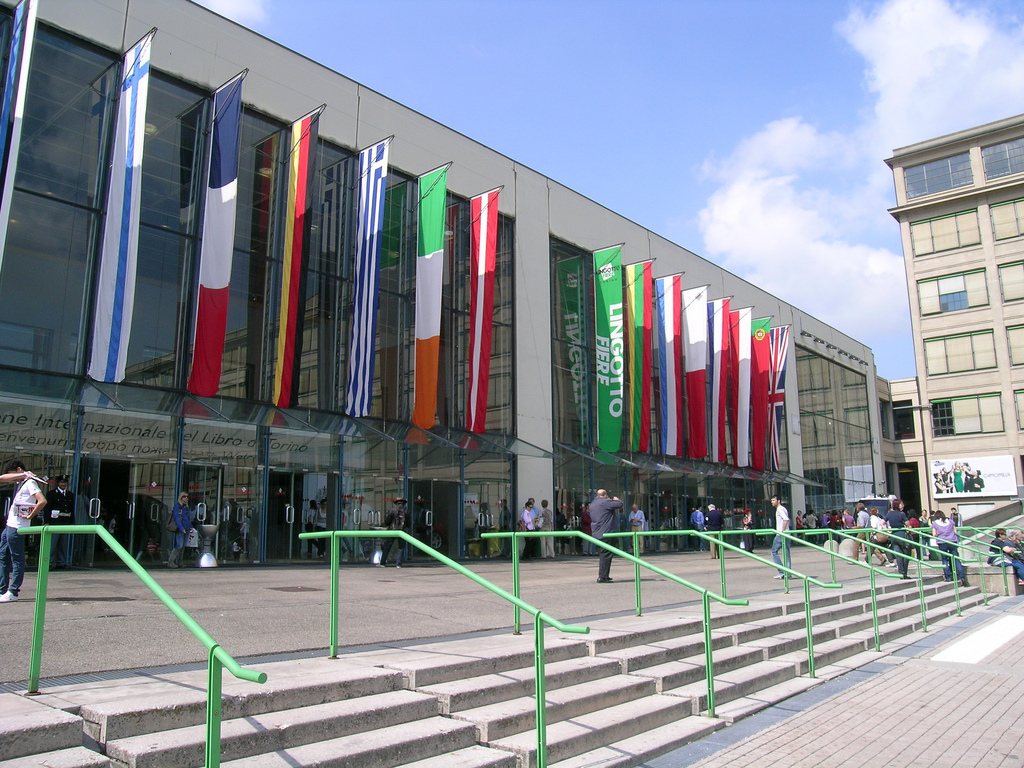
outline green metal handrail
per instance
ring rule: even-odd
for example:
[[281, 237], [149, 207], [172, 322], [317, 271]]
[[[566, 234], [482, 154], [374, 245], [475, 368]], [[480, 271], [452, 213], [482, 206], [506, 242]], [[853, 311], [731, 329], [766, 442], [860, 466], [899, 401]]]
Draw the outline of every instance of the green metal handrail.
[[546, 624], [569, 634], [589, 634], [589, 627], [566, 624], [552, 617], [485, 579], [462, 565], [401, 530], [371, 530], [365, 531], [344, 530], [324, 532], [304, 532], [299, 534], [300, 539], [331, 538], [330, 658], [337, 658], [339, 614], [339, 570], [341, 538], [397, 538], [411, 545], [514, 605], [517, 613], [521, 608], [534, 617], [535, 698], [537, 733], [537, 768], [547, 768], [546, 735], [546, 690], [544, 628]]
[[266, 672], [245, 669], [219, 645], [154, 579], [122, 546], [102, 525], [46, 525], [41, 528], [33, 527], [20, 529], [19, 534], [41, 535], [27, 696], [38, 694], [51, 543], [52, 534], [94, 534], [100, 537], [121, 560], [139, 577], [142, 582], [208, 650], [205, 758], [204, 768], [220, 768], [222, 669], [226, 669], [239, 679], [262, 684], [267, 680]]
[[[710, 610], [710, 603], [712, 599], [724, 605], [743, 606], [749, 605], [749, 601], [740, 599], [730, 599], [712, 592], [596, 538], [580, 531], [529, 531], [491, 532], [481, 534], [481, 538], [512, 538], [511, 546], [514, 589], [518, 598], [520, 582], [518, 542], [519, 538], [576, 537], [633, 562], [636, 567], [635, 581], [636, 585], [637, 615], [641, 615], [640, 585], [639, 570], [641, 566], [701, 594], [703, 614], [703, 625], [705, 645], [705, 673], [708, 696], [708, 717], [715, 717], [714, 686]], [[517, 609], [515, 617], [516, 631], [518, 631], [519, 617]]]
[[[915, 528], [885, 529], [891, 540], [894, 534], [918, 550], [934, 553], [939, 557], [938, 562], [932, 562], [897, 551], [886, 546], [859, 539], [854, 532], [864, 531], [872, 533], [875, 529], [827, 529], [840, 538], [851, 539], [869, 546], [883, 549], [896, 557], [900, 557], [908, 561], [908, 566], [912, 563], [917, 563], [917, 577], [922, 623], [922, 630], [927, 632], [927, 607], [925, 601], [923, 582], [923, 567], [938, 569], [944, 568], [941, 562], [943, 558], [950, 558], [954, 597], [957, 615], [962, 617], [962, 607], [960, 593], [960, 580], [956, 578], [955, 560], [964, 561], [959, 555], [952, 555], [922, 542], [920, 537], [931, 532], [929, 528]], [[905, 536], [900, 536], [901, 533], [915, 533], [919, 535], [917, 542], [912, 542]], [[876, 625], [875, 634], [876, 651], [880, 644]], [[849, 559], [837, 553], [832, 553], [833, 558], [838, 557], [853, 562]], [[874, 574], [872, 570], [872, 589], [874, 589]], [[884, 574], [896, 578], [896, 574]], [[983, 599], [987, 600], [983, 593]], [[807, 541], [802, 544], [808, 545]], [[873, 603], [875, 598], [873, 593]]]
[[[731, 535], [734, 531], [718, 531], [710, 533], [695, 531], [693, 535], [709, 541], [722, 549], [740, 553], [753, 560], [783, 571], [785, 584], [785, 593], [789, 593], [789, 581], [790, 575], [803, 581], [804, 590], [805, 624], [807, 636], [808, 674], [812, 679], [816, 677], [814, 652], [813, 629], [810, 596], [810, 585], [813, 584], [822, 588], [833, 589], [842, 588], [843, 584], [835, 582], [835, 574], [831, 583], [824, 582], [786, 566], [780, 566], [774, 562], [725, 541], [721, 534]], [[634, 553], [638, 550], [639, 543], [636, 538], [649, 532], [630, 532], [605, 534], [605, 538], [634, 536]], [[725, 571], [725, 558], [719, 557], [723, 596], [726, 592]], [[657, 535], [676, 536], [681, 535], [679, 531], [660, 531], [653, 534]], [[734, 533], [758, 533], [758, 531], [742, 530]]]

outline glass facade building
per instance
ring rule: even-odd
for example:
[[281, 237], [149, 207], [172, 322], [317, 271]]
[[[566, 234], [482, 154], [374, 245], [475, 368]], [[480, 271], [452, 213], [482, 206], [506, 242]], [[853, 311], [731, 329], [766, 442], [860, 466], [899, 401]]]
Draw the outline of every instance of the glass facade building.
[[[645, 508], [654, 528], [684, 527], [688, 509], [711, 500], [727, 509], [767, 509], [766, 496], [778, 489], [798, 500], [821, 484], [820, 504], [839, 504], [847, 468], [870, 473], [876, 423], [867, 418], [871, 377], [825, 353], [820, 366], [806, 363], [797, 340], [787, 410], [782, 471], [773, 475], [651, 453], [601, 453], [593, 441], [593, 297], [589, 255], [606, 232], [625, 242], [624, 261], [658, 257], [658, 270], [687, 270], [769, 314], [809, 328], [870, 361], [870, 350], [758, 289], [540, 175], [189, 2], [128, 2], [122, 12], [96, 0], [43, 5], [31, 65], [6, 248], [0, 270], [0, 463], [17, 455], [39, 473], [71, 475], [78, 523], [101, 519], [134, 552], [152, 541], [168, 548], [163, 524], [179, 487], [218, 525], [217, 554], [224, 562], [296, 561], [310, 552], [297, 536], [309, 518], [309, 500], [327, 501], [329, 528], [378, 526], [395, 498], [409, 498], [415, 533], [457, 559], [497, 554], [478, 538], [481, 530], [508, 529], [526, 496], [545, 497], [572, 522], [596, 488], [605, 487]], [[157, 25], [146, 116], [136, 296], [125, 378], [118, 383], [97, 382], [86, 376], [123, 49]], [[244, 67], [252, 68], [245, 87], [227, 334], [218, 396], [198, 397], [188, 393], [213, 89]], [[326, 101], [316, 153], [312, 231], [305, 284], [298, 393], [289, 409], [272, 405], [285, 215], [289, 120]], [[344, 415], [353, 291], [358, 148], [395, 134], [386, 192], [372, 413], [358, 420]], [[416, 174], [453, 159], [447, 202], [436, 425], [428, 431], [412, 427], [417, 205]], [[501, 185], [486, 431], [476, 435], [465, 430], [468, 383], [471, 195]], [[843, 426], [824, 442], [805, 438], [827, 414]], [[188, 42], [191, 28], [220, 41], [215, 52]], [[76, 542], [76, 562], [88, 564], [100, 557], [89, 542]], [[820, 367], [830, 372], [828, 397], [817, 388]], [[9, 12], [0, 28], [10, 36]]]

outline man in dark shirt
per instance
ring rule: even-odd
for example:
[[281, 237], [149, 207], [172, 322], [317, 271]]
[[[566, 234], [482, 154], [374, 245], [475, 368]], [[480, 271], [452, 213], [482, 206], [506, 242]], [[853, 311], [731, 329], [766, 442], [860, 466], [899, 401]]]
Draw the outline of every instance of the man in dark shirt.
[[[605, 534], [618, 530], [617, 512], [623, 509], [623, 502], [616, 497], [608, 498], [607, 491], [603, 489], [599, 489], [590, 505], [590, 511], [592, 534], [597, 540], [603, 540]], [[610, 551], [601, 548], [599, 559], [599, 571], [597, 583], [608, 583], [613, 581], [610, 575], [610, 567], [613, 555]]]
[[[75, 500], [74, 496], [68, 489], [69, 478], [67, 474], [62, 474], [57, 479], [57, 487], [46, 495], [47, 506], [42, 514], [45, 524], [67, 525], [74, 524], [73, 516]], [[57, 533], [52, 536], [51, 543], [50, 566], [59, 569], [67, 568], [67, 552], [69, 540], [68, 534]]]
[[[705, 525], [708, 533], [720, 533], [724, 525], [724, 517], [722, 512], [716, 508], [715, 504], [709, 504], [707, 513], [705, 515]], [[711, 559], [718, 559], [720, 555], [720, 547], [715, 543], [711, 543]]]
[[902, 579], [907, 579], [908, 563], [906, 557], [909, 553], [910, 546], [906, 531], [900, 530], [907, 526], [908, 519], [904, 511], [904, 505], [901, 499], [893, 499], [890, 508], [883, 516], [890, 529], [890, 545], [895, 555], [897, 567]]

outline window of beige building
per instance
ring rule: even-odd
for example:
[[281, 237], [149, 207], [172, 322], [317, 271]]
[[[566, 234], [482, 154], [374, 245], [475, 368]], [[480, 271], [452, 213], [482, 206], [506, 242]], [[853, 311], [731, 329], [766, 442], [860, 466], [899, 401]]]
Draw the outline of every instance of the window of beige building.
[[992, 179], [1024, 171], [1024, 139], [1020, 138], [988, 146], [982, 148], [982, 155], [986, 179]]
[[964, 152], [959, 154], [915, 166], [905, 167], [904, 172], [908, 199], [972, 184], [973, 180], [969, 152]]
[[928, 339], [924, 341], [927, 373], [933, 375], [985, 369], [996, 367], [993, 331], [989, 330], [974, 333]]
[[1018, 430], [1024, 431], [1024, 390], [1018, 390], [1014, 392], [1014, 396], [1017, 418]]
[[980, 231], [976, 209], [912, 223], [910, 227], [914, 254], [920, 256], [980, 243]]
[[918, 281], [919, 301], [922, 315], [927, 315], [955, 311], [989, 304], [984, 270], [974, 271]]
[[1016, 262], [999, 266], [999, 275], [1003, 301], [1010, 301], [1024, 299], [1024, 262]]
[[996, 240], [1012, 238], [1020, 235], [1024, 226], [1024, 199], [1020, 199], [997, 204], [990, 206], [994, 236]]
[[1011, 326], [1007, 328], [1008, 343], [1010, 360], [1012, 365], [1024, 365], [1024, 325], [1020, 326]]
[[1002, 432], [1004, 430], [999, 393], [993, 393], [975, 396], [937, 400], [931, 400], [933, 433], [935, 437], [982, 433]]

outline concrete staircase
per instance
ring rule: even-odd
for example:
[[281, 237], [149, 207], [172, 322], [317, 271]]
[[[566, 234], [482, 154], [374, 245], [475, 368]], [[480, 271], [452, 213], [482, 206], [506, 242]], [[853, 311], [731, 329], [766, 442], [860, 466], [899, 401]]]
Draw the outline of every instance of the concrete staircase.
[[[881, 585], [879, 603], [883, 652], [875, 652], [867, 586], [854, 584], [841, 591], [815, 590], [813, 600], [816, 679], [807, 678], [806, 630], [800, 593], [755, 598], [748, 607], [712, 606], [716, 718], [708, 718], [700, 606], [681, 606], [649, 614], [593, 620], [589, 636], [546, 632], [547, 750], [550, 768], [625, 768], [703, 737], [728, 724], [895, 650], [921, 628], [916, 581]], [[296, 659], [253, 665], [268, 672], [264, 686], [223, 678], [221, 763], [232, 768], [295, 767], [532, 768], [536, 763], [532, 636], [501, 634], [376, 649], [336, 659]], [[195, 768], [204, 760], [205, 671], [139, 676], [101, 683], [51, 688], [36, 698], [0, 695], [0, 768], [104, 766], [139, 768]], [[951, 585], [934, 580], [926, 582], [929, 624], [955, 614]], [[964, 611], [982, 603], [978, 589], [960, 590]]]

